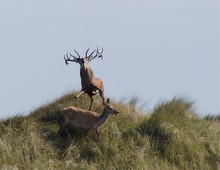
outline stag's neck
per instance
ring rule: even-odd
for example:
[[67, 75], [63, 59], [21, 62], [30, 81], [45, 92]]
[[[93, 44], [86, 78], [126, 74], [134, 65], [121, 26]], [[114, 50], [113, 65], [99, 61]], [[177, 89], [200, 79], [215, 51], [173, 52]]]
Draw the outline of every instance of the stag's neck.
[[98, 117], [98, 121], [97, 125], [98, 127], [104, 124], [107, 120], [110, 114], [105, 108], [102, 115]]
[[94, 76], [94, 74], [91, 68], [90, 68], [88, 63], [87, 63], [83, 65], [82, 65], [80, 69], [80, 75], [82, 80], [88, 81], [92, 81], [92, 80]]
[[89, 63], [87, 62], [85, 62], [81, 67], [81, 69], [86, 70], [90, 69]]

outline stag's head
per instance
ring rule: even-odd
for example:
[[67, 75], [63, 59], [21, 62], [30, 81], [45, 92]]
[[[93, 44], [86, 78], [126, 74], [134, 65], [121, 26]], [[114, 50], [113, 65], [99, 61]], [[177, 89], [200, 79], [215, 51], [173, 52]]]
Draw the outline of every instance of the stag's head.
[[[97, 49], [92, 51], [88, 56], [89, 48], [87, 50], [85, 54], [85, 57], [81, 57], [78, 52], [74, 49], [74, 50], [77, 55], [77, 56], [72, 55], [72, 54], [67, 52], [65, 56], [64, 54], [64, 58], [66, 65], [70, 63], [68, 62], [73, 62], [77, 63], [81, 65], [83, 65], [90, 62], [91, 61], [96, 58], [100, 58], [103, 59], [102, 52], [103, 54], [103, 47], [101, 51], [100, 52], [97, 46]], [[70, 54], [70, 58], [69, 56]]]

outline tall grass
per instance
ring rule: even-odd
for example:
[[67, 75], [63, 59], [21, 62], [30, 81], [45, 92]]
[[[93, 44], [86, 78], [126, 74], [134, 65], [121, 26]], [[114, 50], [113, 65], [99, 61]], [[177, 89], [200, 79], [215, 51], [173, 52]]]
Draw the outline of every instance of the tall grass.
[[[0, 169], [220, 169], [220, 123], [219, 119], [212, 121], [209, 119], [201, 119], [196, 116], [192, 102], [183, 98], [175, 98], [169, 101], [157, 104], [151, 114], [145, 115], [137, 106], [139, 99], [134, 96], [129, 99], [123, 99], [119, 102], [113, 102], [113, 106], [120, 111], [120, 116], [110, 116], [109, 120], [100, 129], [100, 133], [101, 139], [98, 139], [95, 133], [91, 131], [87, 136], [82, 136], [82, 130], [69, 126], [69, 130], [71, 134], [71, 139], [63, 139], [57, 135], [58, 127], [57, 119], [62, 112], [63, 108], [70, 105], [74, 105], [83, 108], [88, 109], [90, 101], [86, 95], [82, 95], [79, 99], [74, 99], [74, 93], [70, 93], [58, 99], [53, 102], [43, 106], [34, 111], [27, 116], [17, 116], [0, 122]], [[97, 95], [92, 110], [102, 113], [103, 107], [101, 101]]]

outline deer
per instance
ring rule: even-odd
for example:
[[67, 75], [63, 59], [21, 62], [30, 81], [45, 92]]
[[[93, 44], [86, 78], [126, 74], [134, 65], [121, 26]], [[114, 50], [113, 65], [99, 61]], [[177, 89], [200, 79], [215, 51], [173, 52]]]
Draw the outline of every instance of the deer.
[[110, 100], [108, 99], [107, 98], [107, 103], [105, 103], [103, 112], [100, 116], [97, 112], [90, 111], [75, 107], [76, 106], [70, 106], [63, 109], [62, 118], [61, 122], [60, 120], [60, 125], [58, 133], [61, 137], [62, 132], [68, 135], [69, 138], [70, 136], [68, 129], [67, 131], [66, 125], [71, 124], [76, 127], [83, 128], [83, 135], [86, 135], [88, 132], [88, 130], [95, 130], [96, 133], [99, 139], [100, 139], [99, 128], [101, 126], [106, 122], [110, 114], [119, 115], [119, 112], [115, 109], [109, 104]]
[[[99, 92], [100, 95], [103, 101], [103, 106], [105, 103], [104, 90], [104, 86], [102, 80], [96, 77], [94, 77], [94, 73], [92, 69], [90, 68], [89, 63], [90, 62], [96, 58], [100, 58], [103, 59], [102, 52], [103, 54], [103, 47], [101, 51], [100, 52], [97, 46], [97, 49], [92, 51], [88, 56], [89, 48], [87, 50], [85, 54], [85, 57], [81, 57], [78, 52], [74, 49], [74, 50], [78, 57], [74, 56], [70, 52], [68, 56], [68, 51], [64, 56], [65, 64], [68, 65], [70, 61], [71, 62], [74, 62], [79, 64], [80, 65], [80, 69], [81, 85], [82, 87], [80, 92], [76, 95], [75, 94], [75, 98], [77, 98], [81, 95], [85, 93], [89, 96], [91, 100], [89, 110], [91, 110], [93, 102], [93, 96]], [[69, 56], [70, 54], [70, 58]]]

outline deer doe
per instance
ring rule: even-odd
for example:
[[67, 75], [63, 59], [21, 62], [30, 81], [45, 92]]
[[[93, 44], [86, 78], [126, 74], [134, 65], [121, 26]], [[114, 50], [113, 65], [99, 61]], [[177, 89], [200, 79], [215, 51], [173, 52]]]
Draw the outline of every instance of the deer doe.
[[61, 122], [60, 120], [60, 125], [58, 133], [61, 137], [64, 132], [66, 136], [67, 134], [69, 138], [70, 136], [68, 129], [67, 131], [66, 125], [70, 123], [71, 124], [76, 127], [84, 128], [83, 129], [83, 134], [87, 134], [88, 130], [95, 130], [95, 131], [99, 139], [100, 137], [99, 132], [98, 130], [100, 126], [104, 124], [107, 120], [110, 114], [118, 115], [119, 113], [117, 110], [112, 107], [109, 103], [109, 98], [105, 104], [105, 106], [102, 115], [99, 115], [99, 114], [95, 112], [89, 111], [79, 108], [72, 106], [70, 106], [66, 108], [64, 108], [63, 113], [63, 118]]
[[92, 51], [88, 56], [89, 47], [87, 50], [85, 54], [85, 57], [80, 57], [79, 53], [74, 49], [74, 50], [78, 57], [75, 56], [70, 53], [69, 52], [70, 58], [68, 55], [68, 51], [65, 56], [64, 54], [64, 59], [67, 66], [69, 63], [70, 62], [74, 62], [79, 64], [80, 66], [80, 70], [81, 84], [82, 88], [80, 92], [74, 97], [77, 98], [80, 96], [80, 95], [85, 93], [88, 94], [91, 100], [91, 101], [89, 109], [90, 111], [93, 103], [93, 97], [98, 91], [103, 101], [103, 104], [105, 104], [104, 91], [104, 86], [102, 80], [98, 78], [94, 77], [94, 74], [92, 70], [89, 65], [89, 62], [96, 58], [100, 58], [103, 59], [102, 52], [103, 54], [103, 47], [100, 53], [98, 46], [97, 49]]

